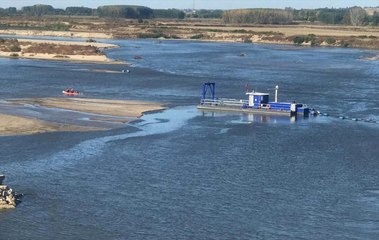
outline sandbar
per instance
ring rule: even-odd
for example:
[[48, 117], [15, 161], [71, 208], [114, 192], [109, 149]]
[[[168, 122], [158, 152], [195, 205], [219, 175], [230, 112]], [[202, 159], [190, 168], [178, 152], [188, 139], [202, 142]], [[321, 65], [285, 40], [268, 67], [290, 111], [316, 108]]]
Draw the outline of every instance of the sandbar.
[[[105, 49], [118, 48], [118, 45], [105, 43], [93, 42], [68, 41], [48, 40], [24, 39], [17, 39], [21, 49], [19, 52], [5, 51], [0, 51], [0, 57], [22, 58], [31, 59], [45, 60], [66, 61], [83, 62], [90, 63], [113, 64], [126, 64], [125, 62], [108, 58], [106, 54], [100, 51]], [[84, 51], [83, 50], [84, 46], [85, 47], [95, 49], [99, 49], [89, 53]], [[56, 52], [50, 50], [55, 48]], [[34, 49], [31, 52], [30, 49]]]
[[52, 123], [36, 119], [7, 114], [0, 114], [0, 136], [25, 135], [41, 133], [48, 132], [52, 132], [61, 131], [59, 132], [68, 131], [93, 131], [106, 130], [106, 129], [90, 127], [70, 125]]
[[[145, 113], [152, 111], [158, 111], [166, 108], [161, 104], [152, 102], [129, 100], [117, 100], [97, 99], [75, 98], [30, 98], [26, 99], [17, 99], [7, 100], [7, 107], [8, 111], [5, 113], [0, 113], [0, 136], [33, 134], [37, 133], [63, 131], [93, 131], [108, 130], [114, 128], [124, 127], [127, 125], [120, 125], [137, 119]], [[15, 111], [15, 114], [9, 113], [9, 105], [10, 107], [25, 106], [32, 106], [36, 110], [41, 109], [42, 114], [37, 117], [33, 116], [23, 115], [21, 111]], [[85, 115], [89, 114], [89, 118], [83, 121], [81, 114]], [[61, 111], [61, 115], [57, 115], [57, 111]]]

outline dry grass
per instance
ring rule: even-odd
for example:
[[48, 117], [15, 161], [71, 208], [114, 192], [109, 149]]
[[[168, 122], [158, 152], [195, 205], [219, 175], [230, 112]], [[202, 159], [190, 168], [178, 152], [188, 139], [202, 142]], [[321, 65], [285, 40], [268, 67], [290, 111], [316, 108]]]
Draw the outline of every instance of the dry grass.
[[22, 44], [26, 46], [23, 50], [24, 53], [41, 53], [46, 54], [67, 55], [104, 55], [104, 53], [102, 52], [97, 48], [93, 46], [89, 46], [69, 45], [61, 45], [46, 43], [28, 43], [26, 42]]

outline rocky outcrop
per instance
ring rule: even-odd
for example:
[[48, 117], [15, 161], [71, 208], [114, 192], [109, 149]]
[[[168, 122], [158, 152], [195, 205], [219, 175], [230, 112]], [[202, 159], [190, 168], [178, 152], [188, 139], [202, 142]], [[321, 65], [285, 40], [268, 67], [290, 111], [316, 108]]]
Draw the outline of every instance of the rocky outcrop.
[[0, 175], [0, 209], [4, 209], [15, 208], [16, 206], [20, 201], [20, 195], [15, 194], [12, 189], [5, 185], [3, 185], [3, 181], [5, 177], [4, 175]]

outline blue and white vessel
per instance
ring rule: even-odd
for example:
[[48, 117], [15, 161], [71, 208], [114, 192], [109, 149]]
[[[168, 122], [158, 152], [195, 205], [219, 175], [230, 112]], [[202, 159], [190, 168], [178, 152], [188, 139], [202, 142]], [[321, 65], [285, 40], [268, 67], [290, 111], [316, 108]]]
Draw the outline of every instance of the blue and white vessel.
[[279, 88], [277, 85], [275, 88], [275, 101], [270, 101], [269, 97], [269, 93], [257, 92], [253, 91], [247, 91], [248, 98], [247, 100], [243, 100], [223, 98], [215, 98], [215, 83], [203, 83], [202, 90], [202, 95], [200, 103], [197, 109], [210, 110], [232, 111], [247, 112], [266, 114], [282, 114], [290, 116], [298, 115], [309, 116], [310, 114], [314, 115], [318, 113], [314, 109], [310, 109], [306, 104], [294, 102], [278, 102], [278, 92]]

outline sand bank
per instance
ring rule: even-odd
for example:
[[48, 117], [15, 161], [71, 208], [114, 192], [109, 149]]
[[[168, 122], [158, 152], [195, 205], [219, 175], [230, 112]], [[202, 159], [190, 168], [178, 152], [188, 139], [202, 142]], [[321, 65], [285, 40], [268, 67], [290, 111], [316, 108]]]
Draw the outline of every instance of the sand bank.
[[[17, 115], [10, 114], [9, 111], [5, 114], [0, 114], [0, 135], [18, 135], [60, 131], [93, 131], [106, 130], [123, 126], [122, 124], [140, 117], [146, 112], [161, 110], [165, 107], [158, 103], [141, 101], [123, 100], [90, 99], [76, 98], [39, 98], [37, 99], [15, 99], [7, 101], [7, 105], [9, 110], [9, 105], [13, 106], [28, 105], [34, 106], [34, 108], [41, 108], [43, 113], [38, 120], [34, 117], [23, 115], [21, 111], [17, 111]], [[86, 120], [83, 120], [85, 114], [90, 114], [89, 117], [85, 115]], [[61, 111], [58, 116], [56, 110]], [[64, 111], [75, 111], [74, 113]], [[50, 112], [49, 109], [55, 110]]]
[[2, 29], [4, 30], [0, 30], [0, 34], [7, 35], [31, 36], [50, 36], [54, 37], [79, 38], [91, 38], [104, 39], [108, 39], [112, 38], [112, 35], [110, 34], [98, 32], [92, 32], [86, 31], [88, 32], [74, 31], [55, 31], [33, 30], [28, 30], [6, 29]]
[[79, 126], [59, 124], [51, 123], [44, 121], [30, 118], [26, 117], [12, 115], [6, 114], [0, 114], [0, 136], [20, 135], [24, 135], [40, 133], [46, 132], [65, 131], [88, 131], [105, 130], [105, 129], [90, 127]]
[[66, 41], [46, 40], [21, 39], [17, 39], [19, 45], [21, 49], [19, 52], [0, 51], [0, 57], [25, 58], [30, 59], [51, 60], [72, 61], [93, 63], [112, 64], [126, 64], [125, 62], [112, 59], [108, 58], [104, 53], [100, 52], [101, 50], [113, 48], [117, 48], [118, 46], [113, 44], [93, 42]]

